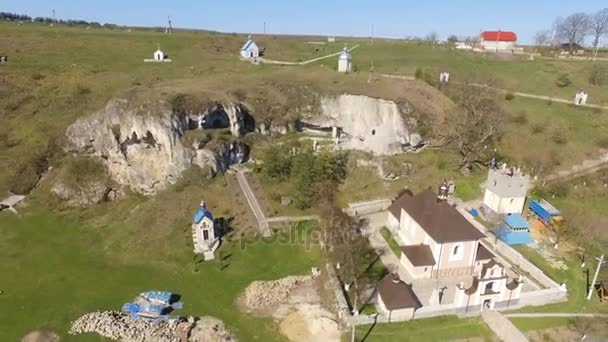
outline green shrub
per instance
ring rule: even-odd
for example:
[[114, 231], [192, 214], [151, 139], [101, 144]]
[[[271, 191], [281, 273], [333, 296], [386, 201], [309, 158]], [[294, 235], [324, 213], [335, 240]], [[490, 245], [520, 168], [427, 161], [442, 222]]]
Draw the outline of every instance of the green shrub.
[[505, 100], [510, 101], [514, 99], [515, 97], [515, 95], [513, 93], [509, 92], [507, 92], [505, 96]]
[[556, 86], [561, 87], [559, 88], [564, 88], [572, 84], [572, 83], [567, 74], [560, 74], [558, 78], [557, 78], [555, 82]]
[[605, 137], [601, 137], [596, 141], [596, 145], [601, 148], [606, 149], [608, 149], [608, 137], [604, 136]]
[[514, 116], [510, 117], [510, 121], [516, 124], [523, 125], [527, 124], [528, 120], [527, 117], [527, 113], [524, 111], [522, 111], [520, 112]]
[[83, 96], [90, 94], [92, 91], [90, 88], [82, 85], [77, 85], [76, 89], [75, 91], [76, 95]]
[[415, 72], [415, 78], [418, 79], [422, 79], [424, 76], [424, 72], [422, 68], [417, 68]]
[[74, 189], [81, 189], [94, 181], [106, 181], [108, 177], [105, 167], [100, 160], [87, 157], [70, 157], [65, 159], [63, 164], [62, 175], [63, 180], [66, 185]]
[[544, 124], [540, 123], [534, 123], [531, 128], [533, 134], [539, 134], [544, 132], [545, 130], [546, 129]]
[[551, 139], [554, 143], [562, 145], [567, 143], [567, 139], [562, 130], [560, 129], [555, 129], [552, 135], [551, 134]]

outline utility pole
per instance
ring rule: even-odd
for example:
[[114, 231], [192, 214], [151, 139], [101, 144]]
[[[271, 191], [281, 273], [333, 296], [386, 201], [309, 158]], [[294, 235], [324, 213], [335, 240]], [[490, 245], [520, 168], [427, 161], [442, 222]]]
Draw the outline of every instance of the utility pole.
[[263, 25], [263, 32], [265, 36], [266, 34], [266, 22], [264, 22]]
[[374, 23], [373, 25], [372, 23], [371, 28], [370, 45], [373, 46], [374, 44]]
[[599, 273], [604, 261], [604, 254], [602, 254], [599, 259], [597, 257], [596, 260], [598, 260], [598, 264], [592, 281], [589, 287], [588, 295], [587, 296], [587, 300], [590, 300], [595, 289], [595, 284], [597, 280]]

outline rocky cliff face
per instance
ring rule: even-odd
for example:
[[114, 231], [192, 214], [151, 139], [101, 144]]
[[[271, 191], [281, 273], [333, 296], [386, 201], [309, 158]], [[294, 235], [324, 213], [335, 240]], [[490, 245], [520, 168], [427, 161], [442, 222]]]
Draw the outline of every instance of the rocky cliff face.
[[319, 115], [310, 115], [302, 120], [307, 124], [323, 129], [334, 126], [339, 127], [342, 133], [342, 148], [367, 151], [376, 154], [393, 154], [401, 152], [405, 146], [417, 146], [421, 144], [421, 136], [410, 130], [416, 127], [411, 115], [415, 110], [409, 103], [405, 102], [398, 104], [392, 101], [356, 95], [342, 95], [334, 97], [325, 97], [320, 100]]
[[[68, 128], [66, 134], [68, 141], [67, 151], [74, 153], [98, 157], [106, 164], [110, 177], [119, 184], [130, 187], [135, 192], [150, 195], [164, 189], [178, 179], [182, 173], [193, 165], [208, 168], [214, 173], [226, 169], [229, 165], [243, 161], [248, 157], [242, 153], [246, 149], [238, 144], [231, 144], [212, 150], [201, 144], [196, 144], [192, 147], [184, 145], [182, 138], [186, 131], [191, 128], [192, 123], [187, 115], [174, 113], [172, 107], [165, 101], [151, 101], [139, 106], [134, 106], [124, 99], [111, 100], [105, 108], [92, 115], [78, 120]], [[241, 134], [242, 126], [239, 122], [243, 120], [239, 115], [240, 111], [234, 109], [227, 114], [229, 127], [237, 135]]]

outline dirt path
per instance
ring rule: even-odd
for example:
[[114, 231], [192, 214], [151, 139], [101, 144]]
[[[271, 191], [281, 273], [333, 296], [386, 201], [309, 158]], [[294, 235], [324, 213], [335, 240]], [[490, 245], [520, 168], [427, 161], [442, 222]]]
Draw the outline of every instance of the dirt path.
[[558, 180], [566, 178], [573, 178], [587, 174], [593, 173], [602, 169], [608, 167], [608, 153], [604, 153], [599, 159], [594, 159], [586, 160], [579, 164], [573, 166], [567, 170], [563, 170], [548, 176], [543, 180], [547, 181], [551, 181]]
[[[319, 61], [325, 59], [333, 57], [340, 55], [343, 51], [339, 51], [339, 52], [311, 59], [306, 61], [298, 62], [279, 61], [262, 58], [261, 61], [265, 64], [288, 65], [294, 66], [299, 65], [305, 65]], [[359, 44], [358, 44], [347, 50], [350, 52], [354, 50], [359, 47]]]
[[[513, 92], [512, 94], [516, 96], [533, 99], [556, 102], [561, 103], [569, 104], [573, 104], [573, 100], [542, 95], [519, 92]], [[506, 94], [510, 92], [509, 90], [493, 87], [486, 84], [473, 83], [470, 85], [477, 87], [490, 89], [494, 91]], [[415, 77], [404, 75], [380, 74], [381, 77], [392, 78], [407, 80], [415, 80]], [[579, 107], [592, 108], [604, 110], [608, 110], [608, 106], [605, 106], [593, 104], [586, 104], [584, 105], [579, 105]]]

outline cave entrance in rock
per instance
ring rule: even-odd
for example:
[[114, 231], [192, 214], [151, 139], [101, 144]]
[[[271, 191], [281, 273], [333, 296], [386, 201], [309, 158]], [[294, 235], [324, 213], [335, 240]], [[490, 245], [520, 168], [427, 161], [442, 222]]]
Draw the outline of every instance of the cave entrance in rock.
[[228, 116], [226, 112], [222, 109], [218, 109], [209, 113], [204, 117], [203, 122], [203, 128], [208, 129], [222, 129], [230, 127], [230, 121]]

